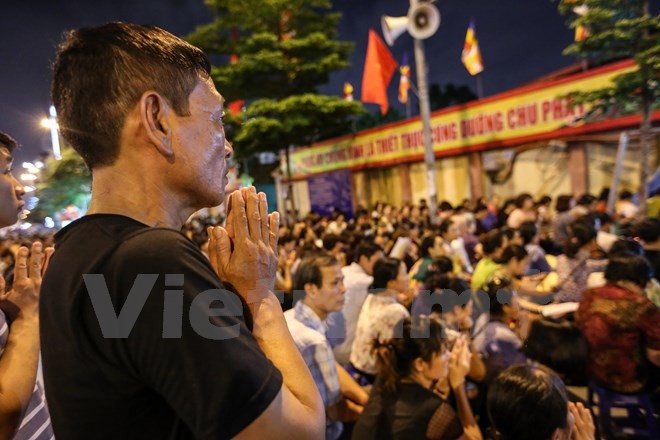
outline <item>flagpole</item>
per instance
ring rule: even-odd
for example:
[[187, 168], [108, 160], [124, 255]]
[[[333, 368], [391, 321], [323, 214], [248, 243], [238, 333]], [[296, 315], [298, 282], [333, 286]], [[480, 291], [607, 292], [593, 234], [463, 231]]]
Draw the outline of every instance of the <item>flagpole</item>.
[[431, 134], [430, 113], [430, 108], [426, 76], [427, 72], [423, 42], [415, 38], [414, 43], [418, 88], [420, 107], [420, 113], [423, 129], [423, 135], [425, 150], [426, 176], [427, 178], [427, 188], [429, 200], [429, 211], [431, 224], [434, 224], [437, 217], [437, 199], [435, 161]]
[[482, 82], [481, 73], [480, 73], [476, 75], [475, 74], [476, 79], [477, 89], [477, 93], [478, 99], [483, 99], [483, 86]]

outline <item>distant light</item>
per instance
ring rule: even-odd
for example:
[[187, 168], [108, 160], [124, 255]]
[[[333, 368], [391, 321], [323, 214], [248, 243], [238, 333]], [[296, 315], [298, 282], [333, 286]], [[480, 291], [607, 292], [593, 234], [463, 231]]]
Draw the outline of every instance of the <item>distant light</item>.
[[54, 228], [55, 226], [55, 224], [52, 218], [48, 217], [47, 216], [44, 220], [44, 226], [47, 228]]
[[37, 179], [37, 176], [33, 174], [29, 173], [24, 173], [20, 175], [20, 179], [23, 181], [33, 181]]
[[50, 116], [49, 121], [49, 126], [51, 133], [51, 138], [52, 144], [53, 154], [56, 160], [61, 160], [60, 146], [59, 137], [59, 128], [57, 123], [56, 114], [56, 110], [53, 104], [49, 109]]
[[20, 228], [20, 229], [25, 230], [29, 229], [32, 225], [32, 224], [28, 222], [23, 222], [25, 223], [21, 223]]
[[39, 169], [45, 168], [45, 166], [46, 166], [44, 162], [38, 160], [34, 162], [35, 167]]
[[27, 185], [23, 187], [23, 188], [26, 193], [29, 193], [34, 191], [37, 189], [33, 186]]

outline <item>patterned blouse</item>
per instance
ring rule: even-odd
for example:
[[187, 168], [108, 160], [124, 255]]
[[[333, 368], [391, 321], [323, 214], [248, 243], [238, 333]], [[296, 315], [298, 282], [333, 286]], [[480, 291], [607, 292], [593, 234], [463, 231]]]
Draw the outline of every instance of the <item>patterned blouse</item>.
[[660, 350], [660, 309], [642, 294], [638, 294], [613, 284], [607, 285], [585, 291], [576, 314], [576, 323], [581, 329], [587, 341], [590, 353], [587, 369], [590, 378], [614, 391], [624, 393], [635, 393], [641, 391], [647, 384], [652, 375], [658, 374], [658, 370], [646, 358], [645, 349]]
[[375, 293], [367, 296], [359, 315], [355, 338], [352, 346], [350, 360], [354, 367], [363, 372], [374, 375], [376, 374], [376, 357], [372, 353], [372, 342], [377, 338], [381, 341], [392, 338], [397, 323], [402, 319], [410, 316], [408, 310], [394, 298], [380, 293]]
[[555, 299], [558, 302], [579, 302], [582, 297], [582, 293], [588, 288], [588, 278], [591, 273], [604, 271], [607, 265], [608, 261], [604, 259], [598, 260], [590, 258], [590, 253], [585, 250], [581, 250], [572, 259], [563, 254], [558, 257], [556, 270], [558, 279], [557, 289], [558, 289]]

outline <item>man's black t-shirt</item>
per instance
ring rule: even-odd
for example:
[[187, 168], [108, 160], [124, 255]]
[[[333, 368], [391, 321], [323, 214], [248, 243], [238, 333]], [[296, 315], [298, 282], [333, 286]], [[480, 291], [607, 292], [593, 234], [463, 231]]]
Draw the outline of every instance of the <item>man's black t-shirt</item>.
[[[124, 216], [99, 214], [87, 216], [69, 225], [56, 235], [56, 250], [43, 281], [40, 306], [41, 340], [45, 387], [55, 435], [62, 439], [221, 439], [234, 437], [260, 415], [276, 397], [282, 387], [282, 376], [262, 352], [240, 316], [216, 316], [221, 313], [240, 315], [240, 301], [236, 295], [206, 305], [194, 300], [200, 293], [222, 288], [222, 284], [207, 260], [190, 240], [178, 231], [149, 227]], [[200, 336], [208, 327], [234, 329], [239, 336], [220, 340]], [[110, 296], [114, 316], [130, 324], [115, 325], [107, 319]], [[128, 337], [106, 337], [127, 327], [131, 328]], [[207, 315], [205, 325], [196, 324], [192, 316]], [[144, 288], [151, 291], [144, 300]], [[104, 298], [108, 307], [102, 308]]]

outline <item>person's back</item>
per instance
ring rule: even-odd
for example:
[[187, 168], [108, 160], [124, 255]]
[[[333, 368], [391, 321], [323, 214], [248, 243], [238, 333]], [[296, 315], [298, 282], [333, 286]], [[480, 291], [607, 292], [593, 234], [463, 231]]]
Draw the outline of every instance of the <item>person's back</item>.
[[[264, 358], [243, 322], [241, 301], [227, 291], [224, 308], [229, 315], [213, 318], [217, 328], [226, 331], [227, 340], [209, 340], [195, 328], [194, 309], [204, 304], [192, 301], [210, 287], [222, 288], [222, 284], [206, 259], [188, 239], [175, 230], [151, 228], [126, 217], [111, 215], [90, 215], [68, 226], [57, 235], [57, 249], [43, 283], [41, 322], [44, 372], [56, 433], [62, 438], [193, 438], [208, 435], [228, 438], [240, 432], [247, 417], [256, 418], [281, 388], [281, 374]], [[246, 409], [251, 401], [263, 401], [262, 407]], [[216, 370], [208, 370], [205, 365], [218, 365]], [[232, 397], [208, 399], [210, 395]], [[113, 323], [115, 312], [119, 316], [117, 324]], [[213, 350], [197, 351], [213, 345]]]

